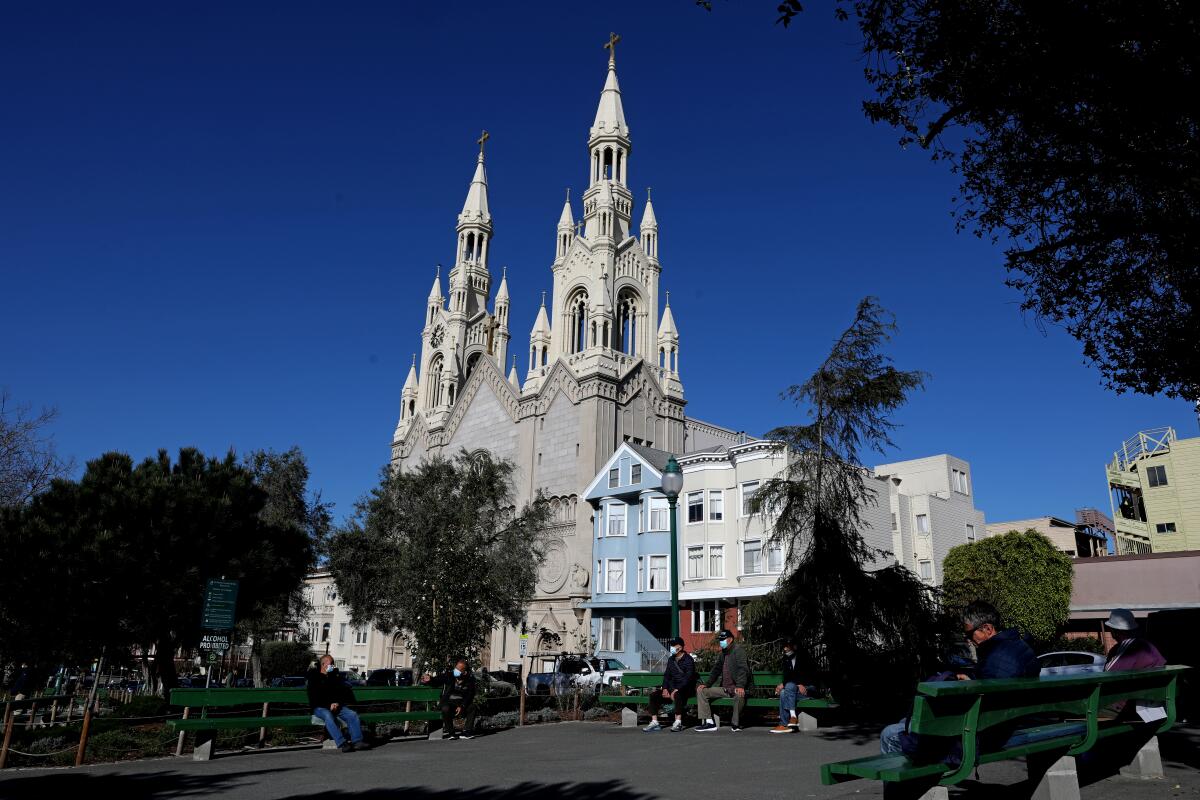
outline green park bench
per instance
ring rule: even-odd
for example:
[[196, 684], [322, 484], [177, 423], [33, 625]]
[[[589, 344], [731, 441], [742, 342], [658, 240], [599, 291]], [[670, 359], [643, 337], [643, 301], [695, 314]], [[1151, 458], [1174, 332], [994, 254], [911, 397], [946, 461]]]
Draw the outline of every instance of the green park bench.
[[[961, 741], [962, 765], [953, 767], [943, 763], [915, 764], [904, 754], [879, 755], [822, 765], [822, 782], [827, 785], [858, 779], [883, 781], [886, 795], [946, 799], [948, 786], [962, 782], [978, 765], [1025, 757], [1032, 785], [1038, 786], [1034, 796], [1067, 800], [1080, 797], [1074, 757], [1092, 750], [1102, 741], [1118, 743], [1136, 756], [1122, 758], [1123, 774], [1140, 777], [1163, 777], [1156, 736], [1175, 724], [1178, 676], [1189, 667], [1169, 666], [1154, 669], [1032, 678], [919, 683], [908, 730], [926, 736], [949, 737]], [[1116, 702], [1137, 700], [1161, 703], [1166, 717], [1152, 722], [1105, 720], [1099, 713]], [[976, 740], [979, 733], [1029, 717], [1028, 724], [1010, 734], [1000, 748], [990, 749]]]
[[[181, 734], [191, 731], [197, 733], [193, 755], [194, 760], [209, 760], [213, 754], [215, 736], [218, 731], [260, 730], [260, 743], [264, 740], [266, 728], [324, 728], [324, 723], [310, 713], [306, 688], [202, 688], [171, 690], [170, 705], [184, 708], [182, 719], [168, 720], [168, 726]], [[364, 727], [385, 723], [441, 720], [440, 712], [433, 705], [440, 697], [440, 689], [421, 686], [406, 687], [353, 687], [355, 702], [353, 706]], [[372, 711], [371, 706], [405, 703], [406, 710]], [[271, 714], [272, 704], [289, 706], [281, 713]], [[229, 709], [251, 710], [261, 712], [255, 717]], [[411, 710], [413, 702], [429, 704], [422, 710]], [[225, 709], [214, 714], [212, 709]]]
[[[627, 672], [622, 677], [619, 694], [602, 694], [599, 699], [600, 704], [629, 708], [635, 711], [649, 702], [651, 692], [662, 685], [663, 673]], [[778, 709], [779, 700], [774, 696], [754, 696], [755, 691], [769, 691], [772, 695], [783, 677], [781, 672], [753, 672], [751, 688], [746, 699], [746, 707]], [[805, 710], [829, 709], [836, 708], [837, 704], [829, 698], [801, 698], [796, 703], [801, 730], [805, 731], [817, 729], [817, 720]], [[711, 700], [712, 707], [733, 707], [733, 698]], [[693, 696], [688, 703], [689, 708], [698, 704]], [[630, 694], [628, 690], [635, 690], [638, 694]]]

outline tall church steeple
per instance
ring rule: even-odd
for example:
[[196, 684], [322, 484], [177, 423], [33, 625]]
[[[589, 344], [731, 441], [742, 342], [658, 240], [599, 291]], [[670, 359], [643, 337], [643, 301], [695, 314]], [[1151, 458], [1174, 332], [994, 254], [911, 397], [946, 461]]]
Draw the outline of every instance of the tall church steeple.
[[479, 149], [476, 167], [462, 210], [457, 219], [458, 245], [455, 265], [450, 274], [451, 294], [451, 311], [461, 313], [469, 319], [486, 308], [491, 281], [488, 269], [488, 250], [493, 231], [488, 199], [488, 189], [485, 165], [485, 143], [491, 136], [484, 130], [477, 142]]
[[[591, 239], [597, 236], [610, 236], [619, 243], [629, 236], [632, 196], [628, 188], [628, 164], [631, 147], [629, 129], [625, 119], [615, 64], [615, 46], [621, 39], [615, 34], [610, 34], [609, 42], [605, 46], [609, 51], [608, 71], [588, 141], [590, 164], [589, 187], [584, 196], [585, 236]], [[605, 207], [603, 202], [608, 196], [601, 196], [602, 191], [611, 192], [611, 206]]]

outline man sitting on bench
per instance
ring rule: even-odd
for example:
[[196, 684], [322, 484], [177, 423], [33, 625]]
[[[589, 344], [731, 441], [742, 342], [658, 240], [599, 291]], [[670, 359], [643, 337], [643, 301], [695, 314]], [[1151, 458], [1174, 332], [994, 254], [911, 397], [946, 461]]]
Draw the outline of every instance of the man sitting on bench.
[[[337, 670], [332, 655], [326, 654], [320, 658], [318, 667], [310, 670], [307, 676], [307, 692], [313, 715], [321, 719], [334, 742], [343, 753], [370, 749], [370, 745], [363, 741], [360, 722], [357, 714], [347, 705], [354, 702], [353, 692], [342, 676]], [[349, 742], [340, 729], [339, 720], [345, 723], [350, 734]]]
[[662, 730], [658, 720], [658, 715], [664, 701], [672, 703], [674, 707], [674, 723], [669, 730], [676, 732], [683, 730], [683, 714], [689, 699], [695, 694], [695, 684], [696, 676], [694, 660], [686, 651], [684, 641], [680, 636], [669, 641], [671, 652], [666, 664], [661, 688], [655, 691], [650, 695], [648, 704], [652, 722], [643, 731], [652, 732]]
[[708, 681], [709, 685], [701, 684], [697, 685], [697, 702], [699, 714], [702, 721], [694, 730], [701, 732], [710, 732], [718, 729], [718, 724], [711, 710], [710, 700], [729, 698], [734, 702], [730, 729], [734, 732], [740, 731], [740, 713], [745, 705], [746, 693], [752, 677], [744, 649], [736, 643], [732, 631], [724, 629], [716, 636], [721, 650]]
[[[982, 679], [1037, 677], [1040, 672], [1036, 656], [1014, 628], [1002, 629], [999, 612], [991, 605], [980, 600], [970, 604], [963, 610], [961, 618], [966, 640], [975, 646], [977, 661], [975, 677]], [[901, 736], [907, 731], [908, 718], [885, 728], [881, 734], [880, 749], [883, 754], [903, 752]], [[999, 726], [989, 733], [989, 738], [998, 738], [1001, 743], [1008, 737]], [[961, 673], [956, 676], [958, 680], [971, 680], [969, 675]]]
[[807, 697], [808, 690], [801, 675], [794, 643], [790, 639], [784, 641], [781, 663], [782, 680], [776, 688], [776, 694], [780, 697], [779, 725], [771, 729], [770, 733], [786, 734], [796, 732], [799, 728], [796, 706], [798, 697]]

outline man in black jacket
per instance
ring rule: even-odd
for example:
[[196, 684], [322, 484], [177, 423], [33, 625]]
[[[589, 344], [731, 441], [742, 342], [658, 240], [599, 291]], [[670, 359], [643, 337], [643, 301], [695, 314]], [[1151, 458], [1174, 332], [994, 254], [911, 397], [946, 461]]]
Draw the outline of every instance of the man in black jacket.
[[808, 691], [800, 673], [795, 645], [791, 640], [785, 640], [780, 667], [782, 678], [775, 690], [780, 699], [780, 724], [771, 729], [770, 733], [792, 733], [797, 731], [799, 727], [796, 709], [797, 697], [807, 696]]
[[[307, 692], [313, 715], [322, 719], [331, 737], [342, 752], [370, 749], [370, 745], [363, 741], [360, 722], [357, 715], [349, 706], [354, 700], [353, 692], [335, 666], [333, 656], [326, 654], [320, 658], [318, 667], [310, 670], [307, 676]], [[338, 724], [338, 719], [345, 723], [350, 734], [348, 742]]]
[[[442, 716], [442, 740], [471, 739], [476, 712], [474, 701], [476, 690], [476, 680], [469, 670], [465, 660], [458, 660], [452, 670], [433, 677], [425, 676], [421, 681], [428, 685], [441, 687], [440, 709]], [[463, 716], [463, 734], [456, 734], [454, 727], [454, 718], [458, 716]]]
[[695, 693], [696, 672], [693, 658], [686, 652], [683, 639], [678, 637], [670, 640], [671, 655], [666, 664], [661, 688], [651, 694], [648, 705], [651, 718], [650, 724], [642, 730], [649, 732], [659, 731], [663, 728], [658, 721], [658, 715], [664, 700], [673, 703], [675, 721], [669, 730], [676, 732], [683, 730], [683, 715], [688, 701]]

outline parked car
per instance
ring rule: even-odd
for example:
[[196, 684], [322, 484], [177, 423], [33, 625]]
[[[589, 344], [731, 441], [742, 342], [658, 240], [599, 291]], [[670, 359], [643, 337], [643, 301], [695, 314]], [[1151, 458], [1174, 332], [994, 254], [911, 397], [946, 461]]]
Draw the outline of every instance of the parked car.
[[369, 674], [364, 685], [371, 686], [412, 686], [414, 682], [413, 670], [409, 669], [375, 669]]
[[284, 677], [277, 677], [271, 680], [270, 685], [273, 688], [304, 688], [307, 684], [307, 678], [304, 676], [286, 676]]
[[550, 694], [552, 690], [556, 692], [562, 692], [577, 686], [595, 690], [600, 686], [600, 673], [591, 666], [584, 656], [564, 654], [556, 658], [554, 672], [530, 673], [526, 680], [526, 691], [530, 694]]
[[254, 688], [254, 680], [251, 678], [238, 678], [233, 680], [231, 684], [233, 688]]
[[486, 697], [514, 697], [518, 695], [518, 682], [511, 682], [495, 677], [499, 673], [480, 670], [475, 673], [478, 687]]
[[595, 671], [599, 673], [598, 688], [615, 688], [619, 686], [625, 671], [631, 669], [618, 659], [606, 657], [594, 657], [589, 659], [589, 663]]
[[1039, 677], [1093, 673], [1104, 671], [1105, 656], [1089, 652], [1075, 651], [1057, 651], [1039, 655], [1038, 660], [1040, 669]]

